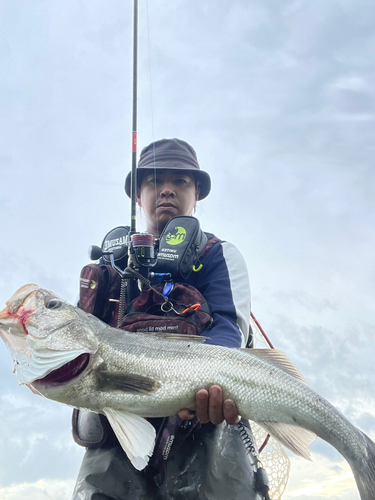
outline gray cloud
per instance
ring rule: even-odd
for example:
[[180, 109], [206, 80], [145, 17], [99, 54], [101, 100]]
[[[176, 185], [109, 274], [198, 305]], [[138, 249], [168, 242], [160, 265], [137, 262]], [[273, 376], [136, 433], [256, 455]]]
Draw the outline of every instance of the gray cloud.
[[2, 424], [0, 432], [2, 445], [4, 452], [0, 454], [0, 485], [4, 487], [21, 482], [34, 482], [41, 478], [50, 478], [71, 479], [77, 472], [84, 451], [72, 442], [70, 423], [71, 410], [67, 408], [36, 397], [27, 388], [14, 388], [15, 383], [9, 383], [0, 400], [0, 413]]
[[[375, 7], [373, 2], [287, 0], [283, 2], [240, 1], [229, 4], [223, 1], [193, 2], [179, 1], [148, 3], [149, 27], [146, 18], [146, 5], [140, 5], [139, 147], [161, 137], [181, 137], [194, 144], [202, 167], [212, 175], [213, 192], [197, 211], [203, 228], [237, 244], [246, 258], [252, 284], [254, 312], [277, 347], [284, 349], [313, 386], [365, 431], [374, 434], [372, 343], [375, 331], [373, 315], [375, 266], [373, 257], [375, 213], [374, 132], [374, 66], [373, 59]], [[87, 262], [87, 246], [100, 241], [109, 229], [129, 221], [130, 206], [123, 192], [124, 178], [130, 167], [131, 29], [131, 4], [93, 0], [66, 1], [64, 5], [22, 1], [5, 5], [1, 17], [0, 60], [4, 69], [0, 85], [0, 167], [1, 171], [0, 218], [1, 227], [0, 258], [4, 265], [0, 278], [0, 301], [3, 305], [18, 286], [34, 281], [73, 302], [77, 296], [79, 269]], [[63, 463], [65, 478], [74, 479], [82, 450], [71, 447], [69, 410], [37, 398], [16, 385], [8, 353], [0, 346], [0, 412], [5, 422], [2, 438], [7, 442], [0, 453], [0, 485], [56, 477], [56, 463]], [[333, 450], [317, 443], [316, 452], [333, 460]], [[153, 108], [151, 112], [150, 66]]]

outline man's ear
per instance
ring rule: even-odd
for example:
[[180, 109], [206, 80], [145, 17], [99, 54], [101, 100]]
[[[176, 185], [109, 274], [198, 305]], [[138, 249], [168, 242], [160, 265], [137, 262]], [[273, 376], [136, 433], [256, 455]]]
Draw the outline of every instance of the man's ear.
[[140, 199], [140, 194], [138, 191], [137, 196], [137, 203], [139, 207], [142, 207], [141, 198]]

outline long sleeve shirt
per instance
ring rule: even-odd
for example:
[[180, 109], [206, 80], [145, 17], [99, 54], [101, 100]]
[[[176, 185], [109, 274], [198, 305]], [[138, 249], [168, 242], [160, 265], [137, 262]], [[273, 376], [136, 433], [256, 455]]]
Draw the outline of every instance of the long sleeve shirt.
[[249, 333], [250, 309], [250, 287], [246, 264], [244, 258], [234, 245], [225, 241], [219, 241], [213, 245], [200, 261], [202, 265], [200, 272], [192, 272], [185, 282], [196, 287], [202, 294], [209, 304], [213, 318], [212, 328], [203, 334], [210, 338], [207, 343], [229, 347], [245, 347]]

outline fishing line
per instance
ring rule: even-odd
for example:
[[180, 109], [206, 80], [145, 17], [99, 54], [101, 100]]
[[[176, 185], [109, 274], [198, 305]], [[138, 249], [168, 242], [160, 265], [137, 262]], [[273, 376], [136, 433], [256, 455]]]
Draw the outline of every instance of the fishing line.
[[[148, 47], [149, 65], [149, 72], [150, 94], [151, 120], [152, 137], [153, 149], [154, 184], [155, 204], [155, 214], [157, 207], [157, 196], [156, 173], [155, 149], [154, 136], [154, 123], [153, 104], [152, 81], [152, 64], [151, 59], [150, 36], [150, 32], [149, 13], [148, 0], [146, 0], [146, 8], [147, 30]], [[156, 232], [159, 233], [159, 228], [158, 219], [156, 216]]]

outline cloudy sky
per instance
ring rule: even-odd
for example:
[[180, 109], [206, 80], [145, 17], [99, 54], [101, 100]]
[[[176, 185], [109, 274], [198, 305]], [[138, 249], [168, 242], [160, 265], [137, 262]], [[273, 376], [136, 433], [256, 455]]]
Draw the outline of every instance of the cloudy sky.
[[[187, 139], [196, 149], [202, 168], [212, 175], [213, 191], [196, 212], [204, 229], [236, 244], [246, 258], [252, 286], [252, 309], [276, 346], [286, 351], [305, 376], [310, 385], [344, 412], [352, 421], [375, 440], [375, 409], [373, 369], [375, 325], [375, 170], [374, 166], [375, 146], [375, 5], [373, 0], [253, 0], [215, 1], [179, 0], [140, 1], [139, 80], [139, 147], [166, 136]], [[131, 162], [131, 88], [132, 2], [115, 0], [33, 0], [0, 0], [0, 160], [1, 176], [0, 305], [24, 283], [35, 282], [73, 302], [77, 297], [80, 268], [88, 261], [87, 250], [90, 244], [99, 244], [111, 228], [129, 223], [130, 205], [122, 187]], [[70, 409], [35, 396], [26, 387], [18, 387], [5, 346], [0, 345], [0, 499], [5, 500], [69, 500], [83, 452], [70, 438]], [[312, 446], [314, 464], [292, 457], [292, 473], [284, 500], [324, 498], [354, 500], [359, 498], [348, 465], [333, 448], [318, 439]]]

